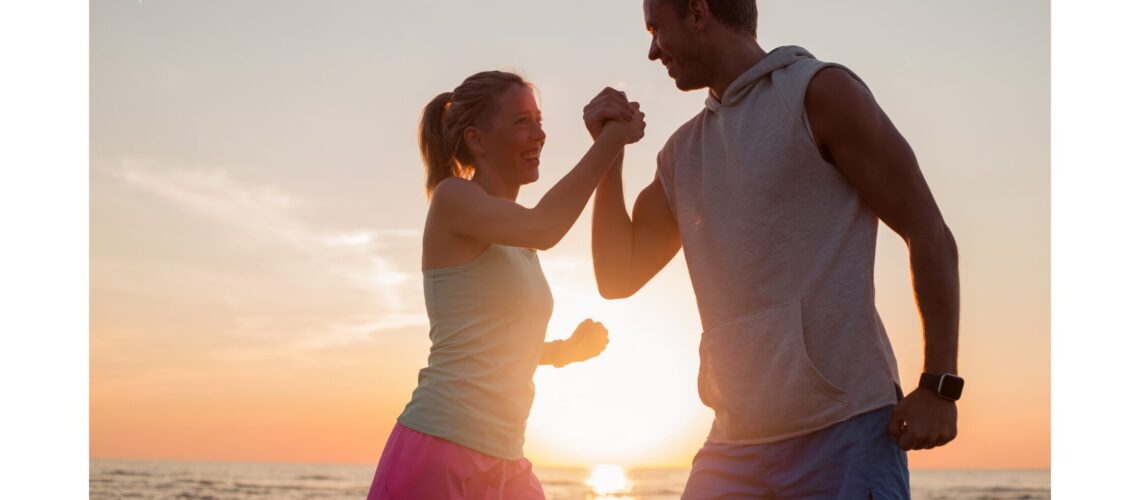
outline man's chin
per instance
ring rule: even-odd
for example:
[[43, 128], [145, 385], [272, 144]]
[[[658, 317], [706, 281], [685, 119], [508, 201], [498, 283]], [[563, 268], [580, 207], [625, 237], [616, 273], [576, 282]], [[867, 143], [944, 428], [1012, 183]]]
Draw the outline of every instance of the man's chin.
[[706, 87], [702, 85], [679, 78], [674, 78], [675, 84], [678, 89], [685, 92], [699, 90]]

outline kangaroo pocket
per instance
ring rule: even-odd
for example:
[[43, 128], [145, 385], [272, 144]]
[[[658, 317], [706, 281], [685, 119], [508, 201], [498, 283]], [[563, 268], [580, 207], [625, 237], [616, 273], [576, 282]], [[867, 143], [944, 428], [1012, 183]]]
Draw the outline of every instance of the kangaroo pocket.
[[790, 303], [758, 310], [735, 317], [703, 333], [700, 342], [700, 364], [698, 387], [701, 400], [715, 411], [720, 438], [730, 441], [776, 439], [808, 430], [816, 429], [841, 420], [847, 416], [850, 399], [847, 393], [826, 380], [812, 363], [807, 353], [803, 337], [801, 302]]

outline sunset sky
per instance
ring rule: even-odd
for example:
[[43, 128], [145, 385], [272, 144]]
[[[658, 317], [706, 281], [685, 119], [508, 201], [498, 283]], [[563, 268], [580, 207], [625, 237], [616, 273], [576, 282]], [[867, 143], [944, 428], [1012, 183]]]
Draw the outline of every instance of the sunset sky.
[[[218, 2], [110, 0], [91, 3], [90, 267], [91, 447], [92, 457], [373, 463], [415, 383], [429, 346], [419, 270], [420, 238], [426, 207], [414, 130], [423, 104], [476, 71], [491, 69], [517, 70], [538, 86], [547, 136], [539, 182], [523, 188], [520, 202], [531, 207], [577, 160], [590, 143], [581, 121], [581, 107], [606, 84], [622, 89], [647, 112], [646, 137], [626, 151], [627, 199], [652, 179], [657, 151], [674, 129], [701, 109], [705, 92], [678, 92], [660, 64], [649, 59], [640, 1], [518, 2]], [[759, 1], [759, 41], [766, 50], [792, 43], [856, 71], [912, 146], [960, 249], [962, 290], [960, 373], [967, 379], [956, 441], [941, 449], [910, 453], [912, 467], [1049, 467], [1050, 392], [1049, 2], [1035, 1]], [[588, 212], [560, 244], [540, 257], [556, 301], [547, 339], [563, 338], [586, 316], [604, 322], [610, 330], [610, 348], [595, 360], [559, 369], [539, 367], [525, 453], [538, 465], [616, 463], [635, 466], [685, 466], [701, 443], [713, 415], [696, 397], [697, 349], [701, 327], [682, 255], [632, 299], [603, 301], [591, 277]], [[880, 232], [876, 279], [877, 305], [892, 339], [905, 389], [914, 388], [922, 366], [921, 335], [904, 243], [884, 225]]]

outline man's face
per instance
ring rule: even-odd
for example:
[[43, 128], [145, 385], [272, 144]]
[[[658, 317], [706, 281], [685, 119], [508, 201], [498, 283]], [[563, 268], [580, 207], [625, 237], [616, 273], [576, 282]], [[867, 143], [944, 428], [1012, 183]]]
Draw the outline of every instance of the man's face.
[[684, 91], [700, 89], [707, 86], [706, 72], [700, 55], [696, 31], [689, 21], [684, 8], [679, 9], [668, 0], [645, 0], [643, 6], [646, 27], [652, 38], [648, 55], [650, 60], [660, 60], [679, 89]]

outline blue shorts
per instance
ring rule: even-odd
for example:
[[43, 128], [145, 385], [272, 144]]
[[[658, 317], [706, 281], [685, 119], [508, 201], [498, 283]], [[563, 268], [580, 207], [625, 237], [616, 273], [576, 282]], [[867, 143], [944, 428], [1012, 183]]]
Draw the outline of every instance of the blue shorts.
[[682, 498], [688, 500], [761, 498], [770, 499], [893, 499], [910, 500], [909, 477], [906, 453], [888, 432], [888, 423], [894, 406], [890, 406], [855, 416], [843, 422], [813, 433], [772, 443], [741, 445], [707, 442], [696, 455]]

